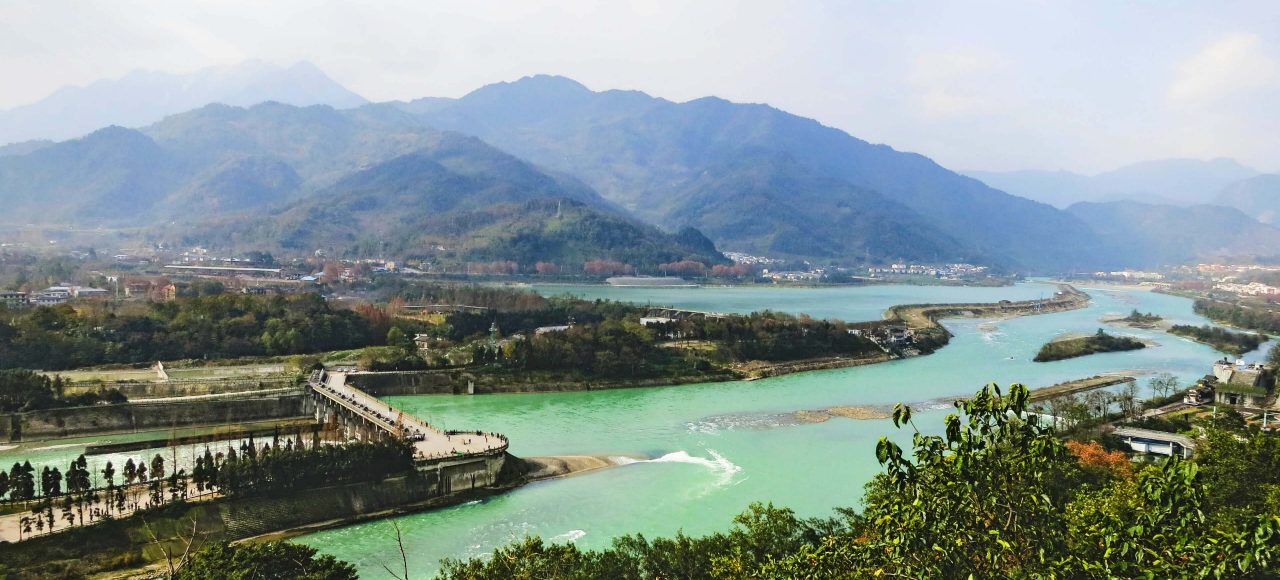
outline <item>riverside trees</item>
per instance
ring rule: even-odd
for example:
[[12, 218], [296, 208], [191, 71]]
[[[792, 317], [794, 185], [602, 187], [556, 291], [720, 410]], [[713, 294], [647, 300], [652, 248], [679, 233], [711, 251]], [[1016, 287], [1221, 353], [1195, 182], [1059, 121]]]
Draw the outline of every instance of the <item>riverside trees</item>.
[[0, 368], [37, 368], [57, 370], [104, 363], [123, 363], [190, 358], [221, 358], [255, 355], [294, 354], [359, 347], [381, 341], [382, 336], [372, 336], [367, 319], [352, 311], [332, 308], [319, 294], [267, 296], [224, 294], [212, 296], [185, 297], [173, 302], [77, 309], [69, 305], [44, 306], [9, 314], [0, 324]]
[[71, 462], [65, 474], [47, 466], [38, 475], [29, 462], [17, 463], [0, 478], [0, 500], [32, 502], [30, 523], [41, 531], [55, 529], [54, 506], [57, 500], [68, 526], [83, 525], [116, 513], [154, 508], [188, 499], [192, 486], [200, 493], [216, 492], [233, 496], [266, 495], [300, 489], [362, 481], [378, 481], [390, 476], [409, 472], [413, 466], [411, 444], [394, 439], [306, 447], [300, 441], [256, 446], [250, 438], [239, 446], [217, 454], [208, 449], [195, 460], [194, 469], [189, 476], [186, 467], [166, 462], [163, 455], [155, 454], [150, 461], [127, 459], [123, 468], [123, 486], [115, 486], [115, 468], [109, 463], [100, 470], [102, 485], [95, 484], [87, 459], [83, 454]]
[[1096, 353], [1132, 350], [1145, 348], [1145, 344], [1138, 340], [1129, 337], [1117, 336], [1105, 333], [1102, 329], [1098, 329], [1096, 333], [1086, 337], [1073, 338], [1052, 341], [1042, 346], [1033, 360], [1037, 362], [1048, 362], [1089, 355]]

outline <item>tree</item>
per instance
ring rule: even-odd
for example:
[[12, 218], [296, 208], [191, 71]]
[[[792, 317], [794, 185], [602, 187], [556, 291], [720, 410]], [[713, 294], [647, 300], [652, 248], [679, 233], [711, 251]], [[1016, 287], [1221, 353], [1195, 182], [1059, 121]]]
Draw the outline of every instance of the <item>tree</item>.
[[393, 326], [388, 331], [386, 337], [386, 342], [387, 346], [405, 349], [412, 349], [412, 340], [408, 338], [406, 334], [397, 326]]
[[150, 462], [150, 501], [151, 505], [160, 505], [163, 501], [163, 492], [162, 485], [164, 481], [165, 471], [164, 459], [160, 454], [156, 454]]
[[[1131, 380], [1123, 383], [1119, 393], [1115, 396], [1115, 400], [1119, 403], [1122, 412], [1125, 417], [1131, 419], [1135, 417], [1137, 413], [1138, 403], [1138, 389], [1136, 381]], [[1100, 416], [1105, 416], [1105, 413], [1100, 413]]]
[[81, 454], [77, 459], [72, 461], [66, 474], [68, 498], [74, 498], [79, 516], [80, 525], [84, 525], [84, 506], [92, 486], [85, 456]]
[[1158, 375], [1149, 379], [1148, 384], [1153, 393], [1153, 396], [1163, 399], [1167, 397], [1178, 390], [1179, 382], [1176, 376], [1166, 372]]
[[115, 481], [114, 477], [116, 472], [112, 462], [108, 461], [101, 472], [106, 483], [107, 495], [106, 509], [109, 513], [111, 510], [111, 501], [115, 487]]
[[1267, 363], [1273, 367], [1280, 368], [1280, 343], [1278, 343], [1269, 350], [1267, 357]]
[[173, 577], [177, 580], [350, 580], [355, 580], [357, 575], [354, 567], [329, 555], [318, 556], [316, 548], [283, 542], [231, 545], [225, 541], [204, 547], [193, 554], [188, 564], [180, 568]]

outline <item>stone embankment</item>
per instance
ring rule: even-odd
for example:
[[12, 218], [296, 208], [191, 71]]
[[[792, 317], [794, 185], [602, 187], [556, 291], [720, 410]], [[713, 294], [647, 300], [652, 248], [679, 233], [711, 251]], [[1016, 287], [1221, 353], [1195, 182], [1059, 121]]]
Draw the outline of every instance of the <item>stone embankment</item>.
[[1064, 382], [1046, 387], [1031, 389], [1028, 398], [1029, 402], [1037, 402], [1105, 387], [1136, 381], [1136, 377], [1120, 375], [1098, 375], [1092, 377]]
[[1015, 301], [1002, 301], [994, 303], [928, 304], [900, 305], [891, 307], [883, 314], [883, 320], [877, 323], [863, 323], [873, 330], [875, 326], [900, 325], [913, 331], [916, 342], [926, 354], [948, 343], [952, 334], [938, 321], [949, 318], [1008, 318], [1068, 311], [1087, 307], [1090, 298], [1087, 294], [1067, 284], [1058, 284], [1058, 290], [1053, 297], [1041, 300]]
[[878, 353], [861, 357], [827, 357], [783, 362], [751, 361], [734, 365], [734, 370], [745, 375], [747, 380], [751, 380], [809, 371], [845, 368], [879, 363], [889, 361], [892, 357], [886, 353]]
[[0, 414], [0, 440], [13, 442], [209, 425], [234, 425], [249, 422], [276, 419], [293, 419], [307, 416], [304, 390], [300, 387], [281, 391], [276, 389], [260, 393], [243, 393], [231, 396], [179, 398], [108, 405], [97, 405], [15, 413]]
[[1087, 307], [1089, 296], [1069, 285], [1059, 284], [1057, 293], [1051, 298], [1042, 300], [1016, 301], [1002, 301], [995, 303], [924, 304], [894, 306], [887, 309], [883, 317], [885, 321], [901, 323], [914, 330], [928, 329], [940, 327], [939, 320], [947, 318], [1007, 318], [1067, 311]]
[[250, 379], [182, 379], [163, 381], [119, 381], [70, 383], [62, 389], [65, 396], [71, 396], [113, 389], [118, 390], [131, 401], [180, 397], [243, 393], [293, 387], [297, 386], [296, 376], [290, 375], [274, 375]]

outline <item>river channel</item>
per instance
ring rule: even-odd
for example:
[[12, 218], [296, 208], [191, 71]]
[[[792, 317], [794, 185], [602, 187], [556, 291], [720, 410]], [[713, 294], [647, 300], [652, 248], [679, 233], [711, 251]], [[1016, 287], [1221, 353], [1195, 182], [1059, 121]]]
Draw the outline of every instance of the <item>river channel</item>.
[[[956, 335], [949, 345], [933, 355], [862, 367], [798, 374], [756, 381], [610, 391], [458, 397], [420, 396], [392, 397], [389, 401], [436, 424], [453, 429], [484, 429], [508, 434], [515, 455], [602, 454], [624, 458], [627, 465], [534, 484], [487, 500], [398, 518], [414, 574], [423, 578], [438, 569], [439, 558], [483, 556], [498, 546], [531, 535], [591, 548], [604, 547], [621, 534], [670, 535], [680, 530], [693, 535], [729, 528], [732, 518], [755, 500], [790, 507], [803, 516], [829, 516], [835, 506], [856, 506], [864, 483], [879, 470], [873, 447], [879, 436], [890, 435], [906, 446], [910, 439], [887, 420], [832, 419], [822, 423], [801, 423], [789, 417], [791, 411], [848, 405], [888, 407], [897, 402], [913, 403], [921, 430], [938, 432], [950, 398], [970, 393], [990, 381], [1043, 386], [1105, 372], [1124, 371], [1144, 379], [1158, 372], [1172, 372], [1185, 384], [1206, 373], [1219, 354], [1208, 347], [1156, 330], [1109, 328], [1155, 342], [1152, 348], [1046, 363], [1030, 362], [1040, 345], [1062, 333], [1095, 331], [1104, 317], [1126, 314], [1133, 309], [1156, 313], [1176, 323], [1204, 324], [1187, 299], [1135, 290], [1086, 288], [1093, 298], [1088, 309], [998, 321], [950, 320], [944, 323]], [[1003, 288], [888, 286], [825, 289], [789, 288], [691, 288], [673, 289], [546, 286], [538, 291], [723, 312], [769, 309], [856, 321], [878, 318], [887, 306], [906, 303], [988, 302], [1048, 297], [1055, 289], [1053, 285], [1030, 282]], [[296, 540], [356, 564], [364, 576], [383, 575], [382, 564], [398, 559], [391, 524], [384, 520], [319, 532]]]

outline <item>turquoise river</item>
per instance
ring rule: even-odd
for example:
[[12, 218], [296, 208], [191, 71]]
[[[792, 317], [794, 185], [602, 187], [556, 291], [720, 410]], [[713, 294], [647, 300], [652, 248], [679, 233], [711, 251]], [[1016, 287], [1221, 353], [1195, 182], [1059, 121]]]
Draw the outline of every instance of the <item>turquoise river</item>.
[[[886, 434], [907, 445], [909, 437], [886, 420], [856, 420], [836, 417], [822, 423], [798, 423], [788, 413], [850, 404], [887, 409], [898, 401], [913, 404], [920, 429], [936, 432], [952, 398], [968, 394], [990, 381], [1043, 386], [1102, 373], [1122, 371], [1144, 378], [1159, 372], [1172, 372], [1185, 384], [1204, 374], [1219, 354], [1210, 348], [1157, 330], [1110, 328], [1114, 332], [1140, 336], [1157, 344], [1153, 348], [1035, 364], [1030, 358], [1043, 343], [1065, 332], [1091, 332], [1104, 325], [1100, 320], [1138, 310], [1157, 313], [1174, 322], [1204, 324], [1187, 299], [1137, 290], [1083, 287], [1093, 297], [1088, 309], [995, 321], [960, 319], [944, 321], [955, 336], [949, 345], [933, 355], [846, 369], [811, 372], [755, 381], [589, 392], [468, 396], [410, 396], [389, 398], [391, 402], [438, 425], [454, 429], [481, 429], [506, 433], [517, 456], [593, 454], [620, 457], [617, 467], [536, 483], [486, 500], [398, 518], [415, 577], [426, 577], [438, 570], [440, 559], [483, 556], [498, 546], [531, 535], [591, 548], [607, 546], [613, 537], [624, 534], [669, 535], [681, 530], [694, 535], [729, 528], [732, 518], [756, 500], [794, 508], [801, 516], [826, 516], [837, 506], [856, 506], [864, 484], [878, 469], [873, 444]], [[1000, 288], [877, 286], [842, 288], [613, 288], [598, 286], [544, 286], [535, 290], [722, 312], [745, 312], [767, 309], [854, 321], [877, 319], [889, 305], [911, 303], [988, 302], [1048, 297], [1056, 290], [1052, 284], [1031, 282]], [[398, 556], [391, 523], [383, 520], [312, 533], [295, 540], [354, 563], [365, 577], [380, 577]], [[91, 443], [148, 437], [146, 433], [0, 446], [0, 465], [18, 459], [63, 466]], [[124, 456], [99, 456], [93, 462], [122, 461]], [[1270, 344], [1246, 358], [1259, 358]]]
[[[508, 434], [515, 455], [596, 454], [647, 459], [604, 470], [534, 484], [491, 499], [399, 518], [411, 564], [420, 576], [438, 569], [438, 559], [483, 556], [495, 547], [531, 535], [591, 548], [604, 546], [621, 534], [669, 535], [681, 530], [694, 535], [728, 528], [733, 517], [755, 500], [791, 507], [804, 516], [830, 515], [833, 507], [856, 505], [864, 483], [878, 470], [873, 447], [879, 436], [892, 434], [905, 444], [910, 440], [887, 420], [832, 419], [818, 424], [787, 421], [787, 412], [843, 405], [888, 406], [898, 402], [915, 403], [917, 424], [924, 430], [939, 430], [949, 397], [970, 393], [990, 381], [1041, 386], [1110, 371], [1126, 371], [1142, 377], [1167, 370], [1186, 382], [1204, 374], [1217, 355], [1211, 348], [1158, 331], [1112, 329], [1154, 340], [1159, 346], [1126, 353], [1110, 353], [1051, 363], [1032, 363], [1031, 358], [1043, 343], [1064, 332], [1093, 332], [1104, 317], [1127, 314], [1132, 308], [1158, 313], [1175, 322], [1206, 322], [1192, 312], [1190, 300], [1142, 291], [1089, 289], [1093, 299], [1088, 309], [999, 321], [947, 320], [955, 338], [937, 354], [870, 366], [797, 374], [766, 380], [609, 391], [457, 397], [415, 396], [390, 398], [392, 403], [449, 428], [493, 430]], [[1026, 283], [1004, 288], [897, 286], [821, 289], [791, 288], [710, 288], [666, 289], [548, 286], [537, 290], [723, 312], [769, 309], [849, 320], [877, 319], [888, 305], [907, 303], [986, 302], [1047, 297], [1056, 289], [1050, 284]], [[356, 564], [364, 575], [376, 576], [398, 555], [390, 522], [377, 521], [310, 534], [297, 540]]]

